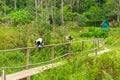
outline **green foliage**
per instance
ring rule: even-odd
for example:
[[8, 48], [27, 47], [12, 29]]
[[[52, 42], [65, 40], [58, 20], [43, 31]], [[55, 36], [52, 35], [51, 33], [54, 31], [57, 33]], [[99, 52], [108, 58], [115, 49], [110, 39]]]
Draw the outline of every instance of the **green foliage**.
[[103, 29], [99, 29], [91, 28], [90, 27], [89, 32], [84, 32], [80, 35], [83, 37], [89, 37], [102, 38], [106, 38], [110, 35], [109, 34], [108, 32], [110, 31]]
[[18, 46], [20, 46], [19, 39], [19, 32], [17, 28], [12, 28], [14, 27], [8, 28], [5, 29], [4, 27], [0, 27], [0, 40], [1, 44], [0, 45], [0, 49], [5, 49], [14, 48]]
[[33, 78], [37, 79], [37, 77], [41, 78], [42, 80], [46, 79], [49, 80], [53, 79], [51, 80], [62, 80], [60, 79], [65, 80], [119, 80], [119, 76], [120, 72], [118, 69], [120, 68], [119, 60], [120, 54], [119, 57], [114, 57], [117, 55], [113, 52], [109, 52], [111, 53], [107, 53], [100, 56], [95, 59], [94, 57], [89, 57], [84, 54], [79, 54], [73, 57], [72, 56], [70, 60], [66, 60], [69, 62], [63, 66], [57, 67], [59, 68], [51, 69], [43, 73], [40, 73], [38, 77], [38, 75], [35, 75]]
[[[82, 26], [87, 25], [86, 23], [86, 19], [88, 22], [89, 20], [92, 25], [96, 24], [93, 22], [102, 21], [105, 19], [112, 21], [110, 20], [115, 20], [118, 21], [119, 19], [117, 20], [116, 17], [120, 17], [119, 10], [120, 12], [119, 8], [120, 8], [118, 0], [84, 0], [69, 0], [63, 1], [63, 8], [61, 4], [62, 3], [61, 0], [50, 1], [50, 0], [39, 3], [41, 2], [37, 1], [37, 5], [38, 3], [37, 7], [34, 0], [22, 1], [24, 0], [3, 0], [1, 1], [0, 2], [0, 20], [3, 19], [1, 22], [3, 23], [7, 23], [11, 24], [8, 21], [8, 19], [17, 25], [18, 24], [22, 24], [29, 23], [31, 19], [29, 18], [30, 16], [31, 15], [33, 16], [33, 20], [38, 19], [37, 23], [49, 23], [50, 21], [50, 19], [54, 21], [54, 25], [60, 25], [62, 24], [61, 19], [62, 13], [61, 11], [63, 10], [63, 15], [64, 21], [65, 23], [69, 21], [72, 22], [72, 21], [77, 22], [78, 26]], [[17, 14], [21, 16], [21, 15], [25, 15], [27, 11], [30, 13], [30, 15], [26, 15], [26, 19], [16, 19], [15, 14], [19, 13], [21, 14]], [[8, 15], [12, 16], [8, 18]], [[22, 11], [23, 9], [25, 11]], [[61, 9], [62, 7], [63, 9]], [[20, 10], [21, 8], [22, 10]], [[7, 20], [6, 18], [7, 16]], [[86, 18], [87, 16], [87, 20]]]
[[32, 19], [32, 17], [29, 12], [23, 9], [19, 10], [18, 10], [14, 12], [12, 12], [5, 17], [5, 19], [9, 20], [15, 24], [18, 25], [19, 24], [23, 24], [30, 23]]
[[2, 17], [2, 12], [0, 10], [0, 22]]
[[[120, 67], [119, 61], [120, 55], [116, 53], [119, 53], [119, 48], [117, 51], [113, 51], [103, 55], [99, 56], [95, 59], [94, 57], [89, 57], [86, 55], [90, 53], [79, 54], [74, 56], [73, 54], [67, 61], [69, 62], [63, 66], [53, 69], [46, 71], [43, 73], [41, 73], [32, 77], [33, 80], [41, 79], [42, 80], [46, 79], [49, 80], [80, 80], [105, 80], [119, 80], [120, 78], [120, 71], [118, 70]], [[20, 33], [18, 27], [0, 27], [0, 35], [1, 49], [16, 48], [17, 45], [17, 47], [30, 46], [34, 46], [34, 40], [41, 36], [46, 40], [45, 43], [46, 45], [46, 41], [48, 44], [53, 43], [58, 43], [62, 42], [63, 38], [63, 36], [69, 34], [73, 35], [75, 39], [73, 41], [79, 40], [84, 38], [79, 37], [78, 30], [68, 32], [70, 31], [64, 27], [60, 27], [54, 30], [54, 36], [51, 34], [53, 34], [52, 30], [53, 30], [51, 25], [47, 25], [43, 24], [40, 26], [39, 26], [36, 24], [27, 24], [23, 26], [22, 25], [22, 29]], [[26, 50], [21, 50], [19, 51], [8, 52], [2, 53], [0, 55], [1, 59], [0, 60], [0, 70], [1, 68], [1, 67], [10, 66], [14, 66], [25, 65], [26, 55], [25, 56]], [[41, 50], [35, 49], [30, 50], [30, 63], [38, 63], [44, 61], [50, 60], [51, 58], [51, 48], [41, 48]], [[119, 40], [115, 40], [120, 38], [119, 33], [120, 33], [120, 29], [118, 28], [114, 28], [116, 29], [112, 29], [108, 32], [112, 35], [116, 34], [115, 35], [115, 36], [107, 36], [109, 37], [105, 39], [105, 43], [108, 45], [113, 45], [114, 42], [117, 41], [118, 46]], [[55, 49], [55, 57], [57, 57], [64, 54], [68, 52], [68, 45], [63, 45], [65, 46], [56, 46]], [[80, 52], [81, 50], [81, 43], [76, 43], [78, 44], [71, 44], [71, 52]], [[101, 29], [89, 28], [85, 28], [85, 29], [86, 32], [87, 30], [92, 33], [90, 34], [93, 35], [92, 32], [98, 37], [98, 31], [101, 31]], [[86, 42], [85, 45], [85, 50], [91, 49], [92, 47], [92, 43]], [[5, 73], [11, 73], [16, 72], [21, 70], [23, 69], [15, 69], [14, 71], [9, 69], [5, 71], [7, 72]], [[50, 38], [51, 38], [51, 40], [47, 40]], [[80, 30], [84, 30], [84, 29], [80, 29]], [[116, 38], [112, 38], [115, 37], [116, 36]], [[41, 27], [44, 26], [46, 27]], [[21, 43], [20, 41], [21, 39]]]
[[93, 21], [97, 21], [104, 20], [104, 17], [106, 16], [103, 16], [104, 12], [98, 5], [94, 5], [96, 6], [92, 6], [89, 8], [90, 9], [85, 12], [84, 11], [84, 15], [89, 19], [87, 20]]
[[64, 19], [67, 21], [72, 21], [73, 17], [73, 11], [72, 13], [69, 9], [69, 6], [64, 6], [63, 10], [64, 8]]
[[64, 17], [65, 21], [70, 21], [77, 22], [78, 26], [85, 26], [87, 19], [85, 16], [80, 14], [76, 12], [73, 12], [69, 10], [69, 6], [64, 6]]

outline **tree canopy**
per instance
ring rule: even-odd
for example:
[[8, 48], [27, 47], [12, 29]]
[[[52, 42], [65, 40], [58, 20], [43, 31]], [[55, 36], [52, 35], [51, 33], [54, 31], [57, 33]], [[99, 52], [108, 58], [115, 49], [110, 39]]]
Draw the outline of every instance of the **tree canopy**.
[[[34, 21], [41, 23], [47, 23], [56, 25], [60, 25], [64, 24], [69, 21], [75, 21], [84, 23], [88, 21], [93, 22], [102, 21], [106, 19], [106, 20], [111, 21], [115, 21], [119, 23], [120, 13], [120, 0], [0, 0], [0, 20], [3, 24], [6, 20], [3, 21], [3, 19], [6, 19], [10, 21], [15, 24], [18, 23], [18, 24], [22, 24], [30, 22], [31, 20]], [[77, 21], [76, 19], [77, 16]], [[81, 24], [80, 26], [82, 26]], [[79, 19], [80, 18], [82, 19]]]

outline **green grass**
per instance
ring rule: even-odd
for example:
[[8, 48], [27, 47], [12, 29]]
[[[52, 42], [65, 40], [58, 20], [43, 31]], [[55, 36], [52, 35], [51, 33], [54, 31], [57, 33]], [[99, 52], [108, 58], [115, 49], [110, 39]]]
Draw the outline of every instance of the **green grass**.
[[[95, 57], [89, 57], [83, 54], [81, 54], [74, 56], [70, 57], [70, 60], [66, 60], [69, 62], [66, 65], [53, 69], [48, 70], [43, 73], [41, 73], [32, 77], [33, 80], [37, 80], [39, 78], [41, 80], [120, 80], [120, 61], [119, 63], [120, 55], [120, 44], [119, 46], [120, 40], [120, 35], [119, 35], [120, 33], [119, 28], [114, 28], [116, 29], [110, 29], [109, 36], [110, 37], [107, 37], [104, 41], [107, 47], [111, 49], [112, 51], [105, 54], [98, 56], [95, 60]], [[73, 47], [73, 50], [77, 50], [78, 49]]]
[[97, 58], [93, 57], [89, 57], [84, 54], [79, 54], [75, 56], [69, 58], [71, 59], [67, 60], [69, 62], [63, 66], [53, 69], [51, 69], [49, 70], [34, 76], [33, 79], [33, 80], [37, 80], [38, 76], [40, 80], [119, 80], [120, 78], [120, 65], [119, 61], [120, 55], [118, 57], [118, 54], [113, 52], [109, 52], [111, 53], [107, 53], [103, 55], [98, 56]]

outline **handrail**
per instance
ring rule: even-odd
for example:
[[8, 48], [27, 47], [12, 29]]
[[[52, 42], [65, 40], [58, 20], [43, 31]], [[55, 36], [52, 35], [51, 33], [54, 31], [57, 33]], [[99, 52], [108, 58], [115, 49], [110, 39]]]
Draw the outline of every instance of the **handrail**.
[[[45, 47], [51, 47], [52, 49], [51, 56], [51, 60], [50, 60], [43, 62], [33, 64], [29, 64], [29, 58], [30, 50], [29, 52], [30, 49], [39, 48], [34, 46], [35, 47], [26, 47], [20, 48], [10, 49], [4, 50], [0, 50], [0, 52], [6, 52], [20, 50], [26, 50], [26, 65], [15, 67], [3, 67], [2, 70], [9, 69], [13, 69], [22, 68], [26, 67], [26, 69], [29, 69], [29, 66], [36, 66], [41, 64], [45, 64], [46, 63], [51, 62], [60, 58], [62, 58], [68, 55], [79, 53], [88, 52], [94, 50], [96, 50], [96, 54], [97, 53], [97, 49], [99, 48], [99, 42], [103, 39], [93, 39], [89, 40], [84, 40], [72, 42], [67, 42], [65, 43], [53, 44], [41, 46], [44, 48]], [[68, 45], [68, 53], [65, 54], [61, 56], [54, 58], [54, 47], [56, 46], [60, 46], [61, 45]], [[82, 42], [82, 51], [81, 52], [71, 53], [71, 44], [73, 43], [77, 43], [78, 42]], [[97, 47], [97, 48], [91, 49], [87, 51], [84, 50], [84, 42], [94, 42], [92, 43], [96, 42], [98, 46]], [[26, 78], [29, 79], [29, 76]]]
[[[99, 41], [103, 39], [90, 39], [92, 40], [84, 40], [72, 42], [69, 42], [56, 44], [45, 45], [41, 47], [48, 47], [57, 46], [70, 44], [72, 43], [83, 42], [83, 41], [86, 42], [98, 41], [99, 40]], [[19, 50], [32, 49], [37, 48], [39, 47], [34, 47], [36, 46], [32, 47], [26, 47], [20, 48], [10, 49], [4, 50], [0, 50], [0, 52], [6, 52]]]
[[[15, 69], [22, 68], [30, 66], [36, 66], [42, 64], [48, 63], [59, 59], [64, 57], [68, 55], [74, 55], [72, 54], [83, 53], [81, 52], [76, 52], [74, 53], [67, 53], [53, 59], [46, 61], [38, 63], [25, 65], [21, 66], [13, 67], [4, 67], [1, 69]], [[84, 52], [88, 52], [96, 50], [98, 48], [93, 48], [95, 49], [92, 49], [84, 51]]]

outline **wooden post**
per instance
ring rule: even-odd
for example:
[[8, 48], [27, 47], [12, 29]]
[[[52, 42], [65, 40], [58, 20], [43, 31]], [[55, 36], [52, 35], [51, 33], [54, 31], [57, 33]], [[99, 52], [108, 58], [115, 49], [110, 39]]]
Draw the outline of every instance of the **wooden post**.
[[97, 47], [95, 50], [95, 55], [97, 58], [98, 49]]
[[95, 46], [95, 40], [93, 40], [92, 43], [92, 47], [94, 50]]
[[5, 70], [3, 68], [2, 73], [1, 80], [6, 80]]
[[92, 47], [94, 50], [95, 46], [95, 37], [93, 37], [92, 40]]
[[52, 60], [54, 57], [54, 46], [52, 46], [51, 58]]
[[104, 50], [106, 49], [105, 46], [105, 41], [102, 41], [102, 46]]
[[[29, 65], [28, 67], [29, 63], [29, 56], [30, 50], [31, 49], [27, 48], [26, 59], [26, 69], [29, 69]], [[30, 80], [30, 76], [29, 77], [28, 75], [27, 80]]]
[[95, 49], [95, 59], [94, 60], [96, 64], [97, 62], [97, 52], [98, 54], [97, 50], [98, 51], [96, 47]]
[[82, 52], [84, 52], [84, 41], [82, 41]]
[[28, 67], [29, 63], [29, 48], [27, 48], [26, 59], [26, 69], [30, 68]]
[[99, 42], [100, 42], [98, 38], [97, 45], [98, 51], [99, 49], [99, 44], [100, 46]]
[[[71, 52], [71, 45], [70, 40], [67, 45], [68, 45], [68, 53], [72, 53]], [[67, 54], [66, 59], [67, 57], [68, 63], [69, 61], [69, 56], [71, 55]]]
[[68, 53], [71, 53], [71, 43], [69, 41], [68, 46]]

